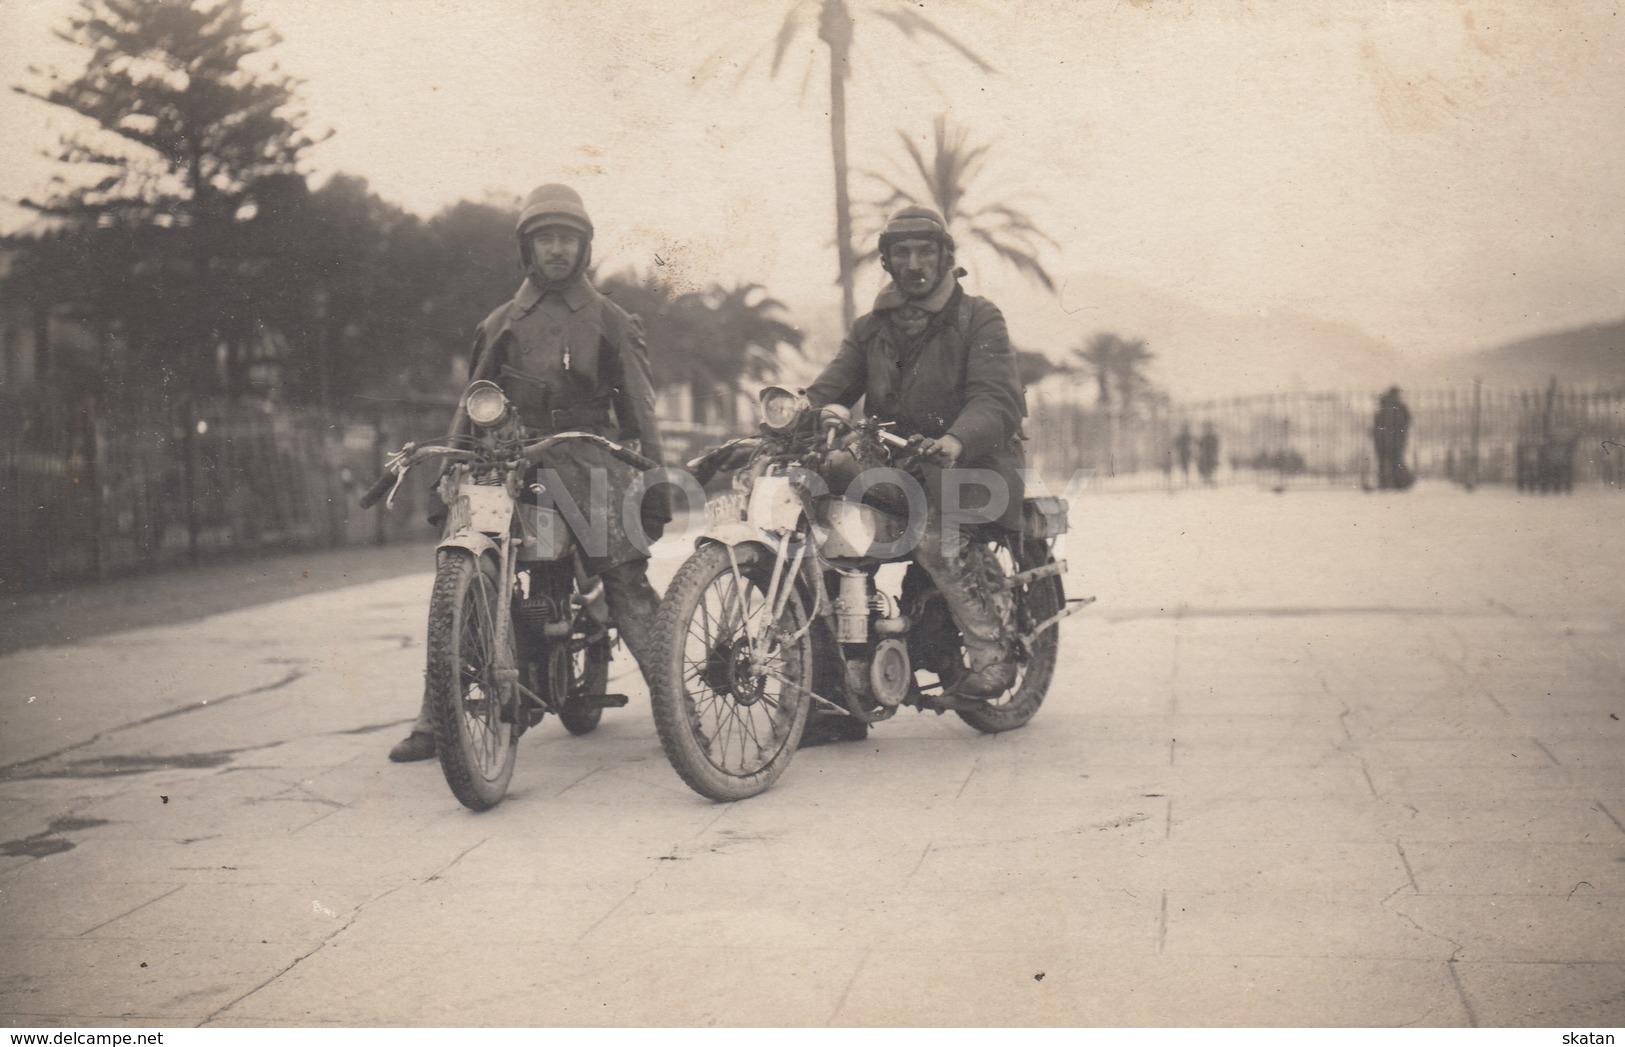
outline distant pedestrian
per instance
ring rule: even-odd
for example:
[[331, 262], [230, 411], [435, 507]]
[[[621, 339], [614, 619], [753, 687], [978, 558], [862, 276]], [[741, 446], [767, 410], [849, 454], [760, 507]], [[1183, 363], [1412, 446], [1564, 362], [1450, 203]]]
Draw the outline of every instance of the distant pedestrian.
[[1188, 424], [1183, 424], [1173, 443], [1184, 482], [1187, 486], [1189, 482], [1194, 440]]
[[1406, 490], [1414, 483], [1414, 476], [1406, 465], [1404, 459], [1411, 419], [1410, 411], [1401, 398], [1401, 391], [1397, 386], [1391, 388], [1380, 397], [1373, 424], [1373, 438], [1377, 460], [1378, 489]]
[[1202, 434], [1198, 442], [1197, 453], [1197, 467], [1203, 483], [1210, 485], [1214, 483], [1214, 476], [1219, 460], [1219, 440], [1212, 423], [1204, 423]]

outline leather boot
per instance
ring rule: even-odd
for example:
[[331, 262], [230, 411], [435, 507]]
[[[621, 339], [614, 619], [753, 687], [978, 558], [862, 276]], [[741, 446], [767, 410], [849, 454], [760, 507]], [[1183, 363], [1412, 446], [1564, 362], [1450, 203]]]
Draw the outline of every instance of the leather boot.
[[1011, 687], [1015, 680], [1016, 668], [1010, 658], [1008, 631], [1011, 599], [996, 561], [984, 546], [963, 544], [950, 554], [944, 550], [939, 530], [929, 526], [914, 557], [927, 572], [947, 605], [961, 635], [969, 672], [954, 685], [953, 692], [968, 697], [998, 697]]
[[417, 718], [408, 736], [396, 744], [389, 752], [389, 759], [393, 762], [412, 762], [430, 759], [436, 756], [436, 746], [434, 733], [431, 721], [427, 694], [425, 694]]
[[660, 601], [647, 577], [647, 560], [639, 559], [609, 568], [600, 575], [605, 587], [605, 597], [618, 634], [638, 665], [646, 684], [653, 669], [653, 622]]

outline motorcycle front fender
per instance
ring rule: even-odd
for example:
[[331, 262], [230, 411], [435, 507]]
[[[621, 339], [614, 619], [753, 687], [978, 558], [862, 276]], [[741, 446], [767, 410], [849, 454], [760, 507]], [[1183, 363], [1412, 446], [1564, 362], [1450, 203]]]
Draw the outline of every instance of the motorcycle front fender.
[[455, 548], [467, 550], [477, 558], [488, 555], [496, 566], [501, 569], [503, 548], [491, 537], [481, 532], [470, 529], [463, 529], [442, 539], [437, 545], [437, 550]]
[[768, 548], [765, 536], [761, 529], [742, 520], [737, 520], [711, 524], [695, 540], [694, 544], [696, 549], [712, 543], [737, 547], [752, 543]]

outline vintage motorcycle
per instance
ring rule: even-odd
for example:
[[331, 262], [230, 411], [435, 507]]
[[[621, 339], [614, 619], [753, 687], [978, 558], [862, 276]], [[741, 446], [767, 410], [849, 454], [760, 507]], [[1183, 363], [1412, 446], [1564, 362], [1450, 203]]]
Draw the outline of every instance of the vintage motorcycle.
[[587, 734], [599, 724], [604, 708], [625, 706], [627, 696], [605, 693], [614, 629], [601, 580], [589, 574], [583, 552], [566, 518], [532, 474], [551, 449], [570, 440], [594, 442], [640, 471], [657, 467], [654, 462], [604, 437], [588, 432], [561, 432], [527, 443], [513, 407], [496, 384], [480, 380], [469, 385], [462, 404], [474, 432], [447, 445], [407, 445], [389, 459], [381, 476], [360, 500], [364, 510], [388, 494], [388, 505], [411, 468], [431, 460], [443, 463], [436, 489], [448, 512], [436, 554], [436, 573], [428, 620], [427, 685], [438, 755], [448, 784], [459, 801], [475, 811], [491, 808], [503, 799], [514, 769], [518, 738], [552, 711], [572, 734]]
[[[655, 623], [656, 663], [650, 698], [662, 747], [679, 776], [699, 794], [718, 801], [743, 799], [767, 789], [789, 766], [811, 715], [845, 717], [865, 725], [887, 720], [901, 707], [954, 713], [977, 730], [993, 734], [1024, 726], [1037, 712], [1052, 680], [1058, 652], [1057, 622], [1091, 600], [1066, 600], [1061, 581], [1067, 565], [1053, 556], [1056, 539], [1067, 530], [1067, 503], [1051, 496], [1025, 499], [1023, 535], [985, 526], [968, 534], [968, 551], [1013, 636], [1018, 672], [1012, 688], [989, 700], [958, 695], [954, 684], [967, 673], [958, 628], [923, 568], [909, 562], [913, 545], [909, 520], [924, 520], [901, 504], [849, 499], [828, 490], [869, 465], [907, 466], [920, 448], [872, 420], [854, 423], [843, 407], [825, 407], [815, 423], [802, 395], [774, 386], [760, 396], [761, 435], [730, 442], [688, 463], [696, 480], [705, 485], [722, 469], [735, 469], [732, 492], [714, 501], [729, 508], [710, 523], [666, 592]], [[876, 584], [882, 567], [906, 564], [899, 593]]]

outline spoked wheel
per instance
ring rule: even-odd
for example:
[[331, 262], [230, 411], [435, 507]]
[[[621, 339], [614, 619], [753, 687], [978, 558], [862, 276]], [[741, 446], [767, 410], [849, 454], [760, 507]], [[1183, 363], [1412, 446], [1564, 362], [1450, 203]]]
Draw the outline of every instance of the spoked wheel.
[[[1027, 644], [1018, 640], [1016, 650], [1017, 675], [1012, 687], [1002, 695], [979, 703], [974, 707], [956, 710], [958, 717], [983, 733], [997, 733], [1023, 727], [1037, 713], [1051, 684], [1058, 656], [1058, 622]], [[1030, 633], [1033, 628], [1061, 610], [1064, 602], [1060, 577], [1051, 576], [1014, 589], [1014, 630], [1018, 637]], [[1018, 560], [1003, 542], [994, 547], [999, 565], [1005, 577], [1053, 562], [1049, 549], [1043, 541], [1026, 541]]]
[[604, 708], [599, 704], [584, 705], [583, 696], [602, 696], [607, 686], [610, 652], [607, 638], [587, 645], [581, 637], [572, 636], [567, 643], [561, 642], [550, 650], [548, 661], [548, 685], [552, 699], [559, 711], [559, 719], [571, 734], [585, 735], [599, 726]]
[[512, 622], [507, 622], [505, 651], [497, 649], [497, 617], [508, 613], [508, 596], [498, 593], [499, 574], [489, 560], [459, 549], [441, 550], [429, 616], [427, 680], [437, 751], [447, 782], [457, 799], [472, 810], [485, 810], [501, 802], [513, 773], [518, 735], [514, 710], [504, 710], [503, 701], [517, 701], [511, 689], [500, 686], [499, 669], [514, 666]]
[[[664, 751], [681, 778], [695, 791], [713, 800], [728, 801], [754, 796], [769, 787], [787, 767], [799, 743], [811, 706], [812, 650], [807, 608], [793, 587], [778, 620], [755, 630], [758, 640], [754, 651], [747, 630], [772, 612], [765, 604], [773, 557], [758, 547], [736, 547], [737, 576], [726, 546], [710, 543], [696, 552], [677, 573], [661, 605], [655, 624], [656, 670], [651, 695], [654, 717]], [[779, 583], [794, 586], [792, 577]]]

